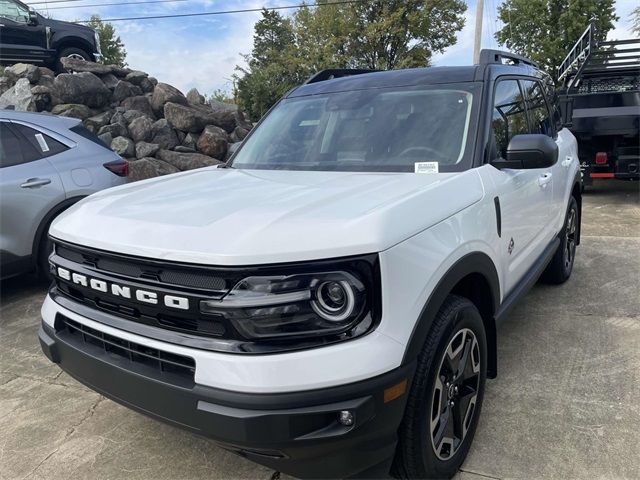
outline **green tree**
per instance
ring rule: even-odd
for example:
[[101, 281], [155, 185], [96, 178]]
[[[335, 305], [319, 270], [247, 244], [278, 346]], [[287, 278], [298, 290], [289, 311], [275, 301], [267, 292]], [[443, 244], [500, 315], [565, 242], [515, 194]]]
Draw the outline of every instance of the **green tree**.
[[103, 63], [123, 67], [127, 65], [125, 61], [126, 56], [126, 52], [124, 45], [119, 36], [116, 35], [115, 30], [112, 24], [107, 22], [103, 22], [98, 15], [93, 15], [87, 25], [98, 32], [100, 39], [100, 45], [103, 58]]
[[296, 68], [296, 48], [291, 20], [282, 16], [276, 11], [271, 11], [264, 9], [262, 13], [262, 19], [257, 22], [254, 28], [254, 44], [251, 54], [245, 56], [247, 63], [247, 68], [236, 67], [237, 73], [234, 78], [237, 88], [237, 101], [252, 119], [258, 119], [288, 90], [294, 85], [301, 82], [304, 77]]
[[632, 24], [631, 28], [633, 33], [639, 36], [640, 36], [640, 6], [637, 6], [632, 12], [632, 18], [631, 22]]
[[456, 33], [463, 28], [466, 6], [464, 0], [373, 0], [348, 4], [327, 0], [318, 0], [318, 5], [302, 7], [289, 19], [274, 11], [263, 10], [261, 20], [256, 23], [253, 50], [246, 58], [248, 68], [237, 68], [238, 101], [252, 119], [257, 119], [287, 91], [317, 71], [328, 68], [358, 68], [389, 69], [428, 66], [433, 55], [456, 42]]
[[498, 9], [498, 16], [504, 26], [494, 35], [498, 42], [511, 50], [528, 57], [535, 61], [555, 78], [557, 77], [557, 68], [592, 19], [595, 24], [596, 40], [604, 40], [618, 18], [615, 14], [614, 0], [506, 0]]

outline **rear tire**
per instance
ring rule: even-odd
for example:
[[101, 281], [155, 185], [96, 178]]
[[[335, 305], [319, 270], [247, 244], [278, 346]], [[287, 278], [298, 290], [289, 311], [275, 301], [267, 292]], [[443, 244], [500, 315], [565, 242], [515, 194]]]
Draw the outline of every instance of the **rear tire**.
[[578, 231], [580, 223], [580, 215], [576, 198], [571, 195], [560, 239], [560, 244], [551, 261], [544, 272], [542, 276], [543, 281], [553, 284], [561, 284], [570, 278], [574, 262], [577, 242]]
[[404, 418], [399, 430], [399, 439], [394, 466], [395, 474], [402, 478], [451, 478], [463, 463], [472, 443], [480, 414], [483, 399], [487, 365], [487, 352], [486, 337], [482, 319], [475, 305], [465, 298], [449, 294], [436, 316], [431, 330], [419, 355], [417, 368], [410, 391]]
[[79, 48], [75, 47], [68, 47], [61, 50], [56, 60], [56, 67], [57, 73], [61, 73], [65, 71], [65, 70], [61, 62], [61, 58], [69, 57], [74, 58], [80, 59], [88, 61], [93, 61], [90, 55], [85, 51]]

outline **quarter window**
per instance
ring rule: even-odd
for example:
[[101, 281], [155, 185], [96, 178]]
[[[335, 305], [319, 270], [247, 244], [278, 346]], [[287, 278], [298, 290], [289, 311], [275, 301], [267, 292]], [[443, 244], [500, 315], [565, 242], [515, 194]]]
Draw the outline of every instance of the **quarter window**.
[[543, 91], [540, 83], [536, 81], [523, 80], [522, 85], [525, 91], [530, 127], [530, 133], [539, 134], [544, 134], [549, 136], [553, 136], [552, 124], [551, 117]]
[[32, 147], [33, 151], [37, 152], [38, 158], [43, 158], [52, 156], [67, 150], [69, 148], [60, 142], [45, 134], [36, 130], [21, 124], [13, 124], [13, 126], [25, 139]]
[[493, 131], [497, 155], [506, 158], [506, 152], [509, 142], [513, 136], [520, 134], [525, 134], [529, 131], [525, 109], [525, 104], [523, 96], [517, 80], [503, 80], [498, 82], [495, 89], [494, 106], [492, 120]]

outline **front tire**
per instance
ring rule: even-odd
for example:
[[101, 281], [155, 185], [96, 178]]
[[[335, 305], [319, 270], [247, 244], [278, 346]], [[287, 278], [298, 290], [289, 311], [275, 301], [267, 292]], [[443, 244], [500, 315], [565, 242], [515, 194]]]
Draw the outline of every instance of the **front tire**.
[[409, 396], [404, 418], [399, 430], [399, 440], [395, 463], [395, 471], [402, 478], [450, 478], [456, 473], [467, 455], [475, 433], [482, 404], [486, 377], [487, 359], [486, 336], [482, 319], [475, 305], [466, 298], [450, 295], [446, 299], [434, 320], [433, 326], [418, 358], [418, 364]]

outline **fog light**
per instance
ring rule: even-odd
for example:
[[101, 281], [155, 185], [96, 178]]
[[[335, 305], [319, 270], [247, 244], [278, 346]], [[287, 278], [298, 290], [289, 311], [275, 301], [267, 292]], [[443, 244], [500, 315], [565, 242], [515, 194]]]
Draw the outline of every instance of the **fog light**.
[[338, 419], [339, 423], [345, 426], [352, 426], [354, 423], [355, 417], [354, 415], [351, 411], [345, 410], [338, 412]]

